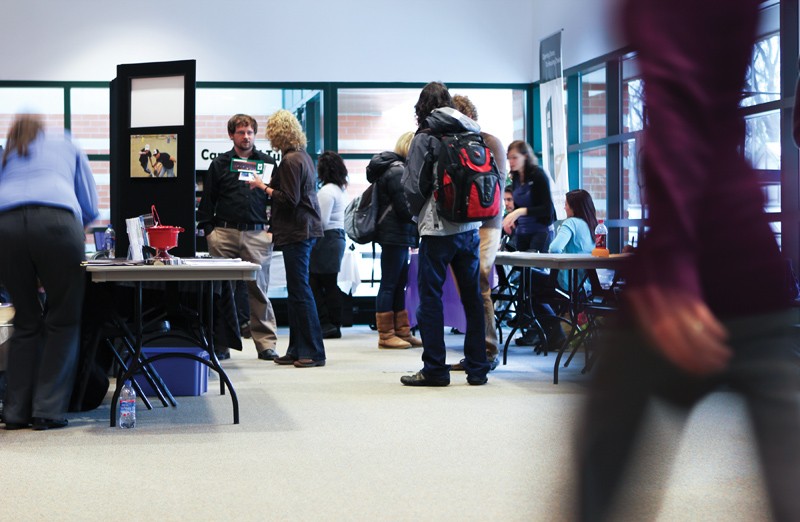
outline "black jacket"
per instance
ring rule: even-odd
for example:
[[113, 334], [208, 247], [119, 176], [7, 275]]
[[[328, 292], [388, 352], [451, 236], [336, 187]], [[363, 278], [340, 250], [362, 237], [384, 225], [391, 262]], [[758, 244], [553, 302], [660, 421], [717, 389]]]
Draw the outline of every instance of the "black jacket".
[[401, 180], [404, 168], [404, 158], [393, 152], [387, 151], [373, 156], [366, 170], [367, 180], [371, 183], [377, 182], [379, 202], [379, 219], [391, 204], [391, 208], [386, 215], [378, 224], [378, 238], [376, 242], [381, 244], [417, 247], [418, 239], [416, 225], [411, 221], [412, 217], [407, 208]]
[[[203, 186], [203, 194], [197, 210], [196, 218], [198, 222], [198, 227], [203, 228], [207, 235], [212, 230], [216, 222], [224, 221], [229, 223], [244, 224], [267, 224], [267, 197], [264, 191], [251, 189], [247, 182], [239, 180], [239, 173], [230, 171], [231, 159], [237, 156], [233, 149], [225, 153], [218, 155], [212, 162], [204, 177]], [[255, 150], [251, 158], [261, 160], [267, 163], [274, 164], [276, 160], [262, 152]]]

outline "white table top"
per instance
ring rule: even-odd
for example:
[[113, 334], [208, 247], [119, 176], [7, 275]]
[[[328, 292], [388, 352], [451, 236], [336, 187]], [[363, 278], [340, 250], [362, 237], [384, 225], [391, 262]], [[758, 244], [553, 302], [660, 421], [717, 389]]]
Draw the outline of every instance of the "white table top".
[[[91, 274], [93, 282], [127, 281], [195, 281], [224, 280], [255, 280], [257, 272], [262, 269], [259, 265], [245, 261], [225, 259], [183, 259], [185, 264], [179, 265], [112, 264], [107, 262], [100, 263], [89, 262], [85, 265], [86, 271]], [[117, 262], [124, 263], [124, 259]]]
[[546, 268], [566, 270], [571, 269], [618, 269], [626, 259], [630, 259], [630, 254], [613, 254], [608, 257], [596, 257], [589, 254], [559, 254], [524, 252], [498, 252], [496, 257], [495, 264], [528, 267]]

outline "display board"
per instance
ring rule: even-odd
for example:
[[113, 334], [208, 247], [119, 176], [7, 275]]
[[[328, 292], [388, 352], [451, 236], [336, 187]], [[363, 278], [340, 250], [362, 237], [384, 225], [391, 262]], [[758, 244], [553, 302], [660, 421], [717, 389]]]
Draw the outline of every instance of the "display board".
[[117, 77], [111, 82], [111, 163], [110, 167], [111, 221], [117, 233], [117, 256], [125, 256], [129, 246], [125, 225], [125, 219], [148, 213], [154, 204], [163, 225], [180, 226], [185, 230], [179, 234], [178, 246], [170, 250], [171, 254], [180, 257], [192, 257], [196, 254], [195, 232], [195, 102], [196, 62], [193, 60], [117, 65]]

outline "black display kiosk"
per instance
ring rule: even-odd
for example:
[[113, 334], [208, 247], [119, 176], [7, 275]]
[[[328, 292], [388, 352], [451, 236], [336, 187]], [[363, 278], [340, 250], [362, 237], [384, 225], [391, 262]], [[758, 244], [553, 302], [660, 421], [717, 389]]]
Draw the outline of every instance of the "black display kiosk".
[[[125, 219], [149, 213], [154, 204], [164, 225], [179, 226], [185, 230], [179, 234], [178, 245], [169, 252], [177, 257], [192, 257], [196, 255], [195, 232], [195, 105], [196, 62], [192, 60], [118, 65], [116, 78], [111, 82], [110, 149], [111, 156], [110, 169], [111, 222], [117, 233], [117, 257], [127, 257], [129, 243]], [[157, 148], [163, 159], [163, 164], [153, 156]], [[139, 162], [140, 154], [146, 159]]]

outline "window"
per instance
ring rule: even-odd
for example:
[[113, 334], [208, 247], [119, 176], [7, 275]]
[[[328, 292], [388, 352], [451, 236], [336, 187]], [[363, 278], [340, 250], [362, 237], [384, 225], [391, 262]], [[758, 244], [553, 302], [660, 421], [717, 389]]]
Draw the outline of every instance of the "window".
[[585, 142], [605, 138], [607, 134], [607, 128], [606, 124], [607, 108], [606, 69], [604, 67], [581, 75], [581, 141]]
[[88, 155], [109, 155], [109, 138], [110, 132], [109, 109], [109, 101], [110, 97], [108, 88], [71, 88], [70, 93], [70, 110], [71, 132], [73, 139]]
[[[594, 202], [598, 219], [605, 219], [607, 215], [607, 168], [606, 166], [607, 150], [606, 146], [584, 150], [580, 154], [581, 187], [585, 190], [590, 193]], [[555, 202], [556, 206], [563, 202]]]

